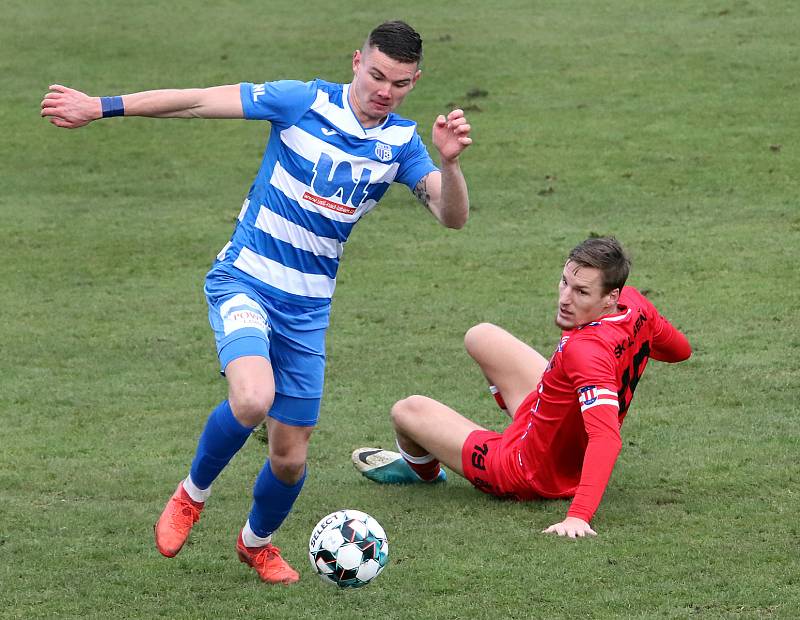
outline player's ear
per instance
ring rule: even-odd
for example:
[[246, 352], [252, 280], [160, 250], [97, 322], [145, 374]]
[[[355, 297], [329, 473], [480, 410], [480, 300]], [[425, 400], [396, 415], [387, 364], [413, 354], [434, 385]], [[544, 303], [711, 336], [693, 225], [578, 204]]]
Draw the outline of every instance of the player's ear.
[[417, 70], [412, 78], [411, 83], [413, 89], [413, 85], [414, 86], [421, 76], [421, 71], [422, 70], [418, 69]]
[[354, 74], [356, 73], [360, 64], [361, 60], [361, 50], [355, 50], [353, 54], [352, 61], [352, 66]]
[[609, 301], [609, 305], [614, 305], [618, 302], [620, 293], [620, 288], [616, 288], [611, 291], [610, 291], [608, 295]]

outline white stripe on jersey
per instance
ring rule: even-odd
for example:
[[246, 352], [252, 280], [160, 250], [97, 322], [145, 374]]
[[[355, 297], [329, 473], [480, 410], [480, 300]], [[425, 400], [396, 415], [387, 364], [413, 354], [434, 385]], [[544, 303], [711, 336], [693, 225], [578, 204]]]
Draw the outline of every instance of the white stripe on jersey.
[[311, 162], [318, 162], [323, 151], [336, 162], [348, 162], [352, 168], [354, 177], [359, 178], [364, 167], [371, 171], [370, 183], [389, 182], [395, 178], [399, 167], [399, 163], [386, 164], [363, 157], [357, 157], [334, 147], [330, 144], [304, 131], [296, 126], [292, 126], [280, 132], [280, 137], [283, 144], [300, 156]]
[[411, 139], [415, 130], [415, 126], [407, 126], [393, 125], [381, 130], [379, 134], [373, 136], [370, 132], [375, 130], [367, 130], [368, 137], [374, 138], [392, 146], [402, 146], [408, 143]]
[[581, 405], [581, 412], [585, 412], [587, 410], [596, 406], [606, 405], [610, 405], [616, 407], [614, 408], [619, 408], [618, 398], [612, 399], [597, 399], [592, 403], [588, 405]]
[[[578, 397], [581, 405], [581, 413], [595, 406], [610, 405], [619, 408], [618, 396], [617, 393], [606, 389], [596, 389], [594, 399], [589, 404], [585, 404], [585, 400], [582, 395]], [[604, 396], [608, 398], [601, 398]]]
[[233, 266], [259, 280], [277, 289], [296, 295], [315, 298], [331, 299], [335, 286], [335, 280], [324, 275], [304, 273], [257, 254], [245, 246], [234, 262]]
[[598, 320], [608, 322], [613, 322], [620, 321], [626, 319], [630, 315], [631, 311], [629, 308], [625, 313], [617, 316], [602, 317]]
[[366, 137], [376, 139], [393, 146], [403, 146], [411, 140], [415, 131], [415, 124], [395, 125], [385, 128], [378, 127], [366, 129], [362, 127], [356, 118], [349, 104], [349, 84], [343, 86], [342, 98], [344, 108], [335, 104], [331, 104], [328, 93], [323, 90], [319, 89], [312, 109], [322, 115], [330, 122], [343, 132], [360, 137]]
[[250, 202], [249, 198], [245, 199], [238, 215], [237, 218], [239, 221], [243, 221], [246, 212], [249, 206]]
[[270, 184], [290, 199], [295, 201], [305, 210], [322, 215], [334, 221], [346, 223], [353, 223], [377, 205], [376, 200], [366, 200], [351, 214], [343, 213], [321, 207], [302, 198], [306, 191], [313, 193], [312, 188], [293, 177], [276, 161], [270, 180]]
[[228, 249], [231, 247], [232, 243], [231, 241], [228, 241], [225, 245], [220, 251], [217, 256], [216, 259], [220, 261], [224, 260]]
[[335, 239], [316, 235], [312, 232], [285, 219], [262, 205], [255, 222], [255, 227], [265, 232], [274, 238], [290, 244], [295, 248], [311, 252], [318, 256], [336, 259], [341, 257], [344, 245]]

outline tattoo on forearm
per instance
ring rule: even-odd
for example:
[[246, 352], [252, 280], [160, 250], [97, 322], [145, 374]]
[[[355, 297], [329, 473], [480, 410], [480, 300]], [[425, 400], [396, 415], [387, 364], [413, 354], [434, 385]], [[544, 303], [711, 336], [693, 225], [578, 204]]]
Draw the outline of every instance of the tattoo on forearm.
[[430, 195], [427, 189], [427, 175], [421, 179], [414, 188], [413, 193], [416, 197], [424, 206], [430, 210]]

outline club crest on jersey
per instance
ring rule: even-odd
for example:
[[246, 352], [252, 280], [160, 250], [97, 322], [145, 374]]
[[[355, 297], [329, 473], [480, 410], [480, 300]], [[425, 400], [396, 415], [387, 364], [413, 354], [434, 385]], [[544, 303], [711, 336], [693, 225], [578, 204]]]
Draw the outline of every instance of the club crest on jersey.
[[392, 150], [390, 146], [386, 144], [381, 142], [377, 142], [375, 146], [375, 155], [382, 161], [386, 162], [392, 159]]
[[578, 389], [579, 401], [582, 406], [592, 405], [596, 401], [598, 397], [597, 390], [596, 386], [586, 386]]

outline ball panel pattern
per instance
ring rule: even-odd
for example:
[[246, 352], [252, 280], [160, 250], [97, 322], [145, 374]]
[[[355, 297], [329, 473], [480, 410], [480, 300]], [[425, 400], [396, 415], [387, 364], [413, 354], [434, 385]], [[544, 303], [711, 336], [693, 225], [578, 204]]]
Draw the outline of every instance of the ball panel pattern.
[[312, 565], [322, 580], [342, 588], [352, 588], [364, 586], [381, 573], [388, 561], [388, 542], [385, 531], [374, 518], [361, 511], [349, 509], [332, 513], [320, 520], [313, 530], [309, 542], [309, 558]]

